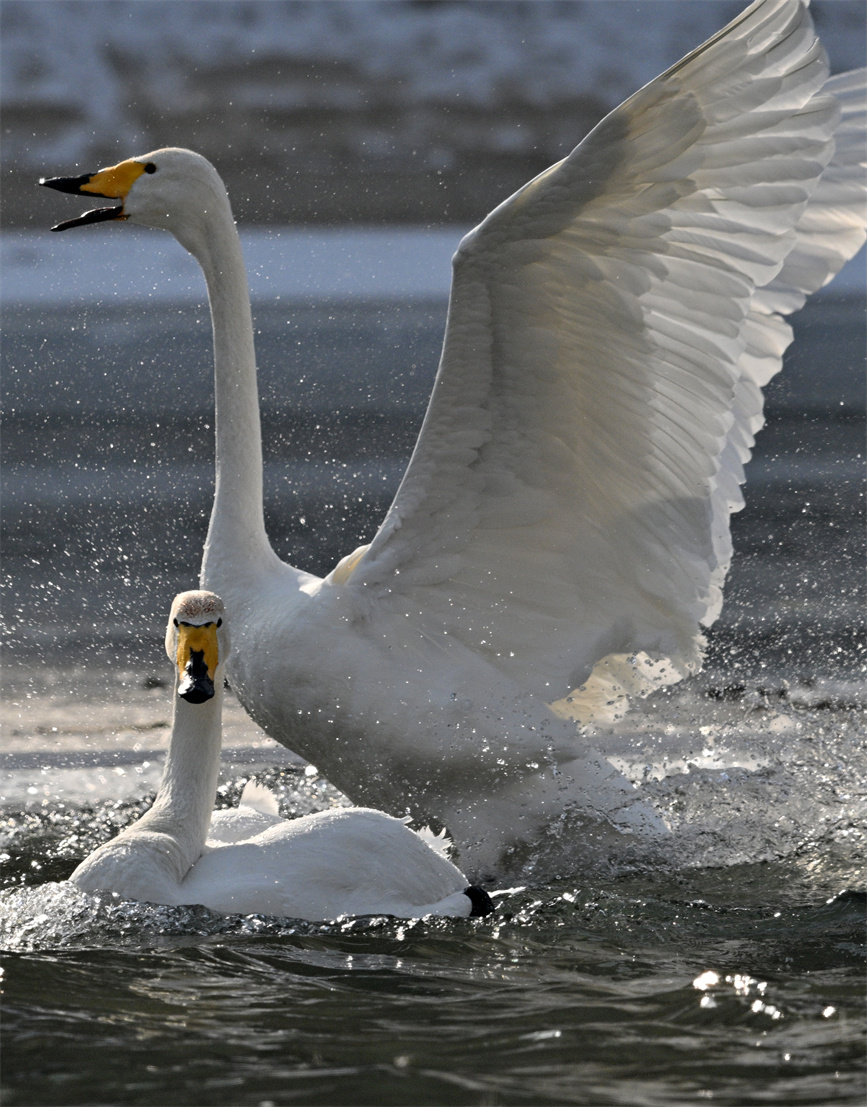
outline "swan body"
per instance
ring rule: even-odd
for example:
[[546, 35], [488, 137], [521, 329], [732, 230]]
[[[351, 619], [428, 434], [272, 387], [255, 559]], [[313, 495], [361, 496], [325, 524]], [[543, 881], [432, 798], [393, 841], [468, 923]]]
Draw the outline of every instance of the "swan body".
[[223, 674], [230, 646], [223, 602], [211, 592], [184, 592], [174, 601], [165, 644], [176, 673], [175, 713], [165, 768], [154, 804], [148, 812], [116, 838], [98, 848], [78, 866], [69, 879], [85, 891], [114, 892], [128, 899], [171, 905], [200, 904], [223, 913], [259, 913], [324, 921], [347, 915], [386, 914], [420, 918], [429, 914], [460, 916], [489, 913], [490, 901], [482, 890], [470, 887], [458, 868], [400, 821], [374, 809], [340, 808], [288, 821], [279, 817], [276, 798], [260, 785], [247, 784], [237, 810], [212, 813], [220, 759]]
[[729, 515], [743, 505], [739, 487], [762, 416], [761, 389], [778, 369], [792, 333], [784, 317], [832, 277], [864, 241], [864, 72], [829, 78], [825, 56], [802, 0], [757, 0], [733, 22], [607, 116], [572, 153], [497, 207], [457, 249], [442, 359], [421, 434], [395, 500], [371, 543], [348, 555], [323, 579], [280, 562], [267, 542], [262, 511], [262, 459], [250, 306], [241, 248], [223, 183], [206, 159], [180, 148], [157, 150], [92, 175], [43, 181], [55, 188], [121, 200], [59, 227], [118, 218], [169, 230], [199, 260], [206, 279], [215, 337], [216, 491], [200, 580], [226, 597], [241, 641], [229, 671], [240, 701], [269, 734], [305, 757], [353, 799], [447, 826], [465, 864], [479, 872], [571, 806], [613, 831], [663, 829], [636, 792], [580, 730], [619, 708], [622, 699], [678, 680], [700, 667], [703, 628], [716, 619], [731, 553]]

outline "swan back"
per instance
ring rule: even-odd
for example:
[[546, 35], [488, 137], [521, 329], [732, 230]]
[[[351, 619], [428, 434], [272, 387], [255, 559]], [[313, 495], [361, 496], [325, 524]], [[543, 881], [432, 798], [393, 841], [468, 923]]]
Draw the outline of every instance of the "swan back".
[[[339, 916], [385, 913], [403, 917], [419, 917], [431, 912], [468, 916], [473, 906], [464, 894], [469, 881], [454, 864], [434, 850], [403, 822], [382, 812], [364, 808], [337, 808], [291, 820], [282, 820], [248, 840], [208, 850], [183, 882], [184, 902], [199, 902], [224, 913], [263, 913], [312, 919], [332, 919]], [[458, 896], [451, 910], [437, 906], [440, 902]]]

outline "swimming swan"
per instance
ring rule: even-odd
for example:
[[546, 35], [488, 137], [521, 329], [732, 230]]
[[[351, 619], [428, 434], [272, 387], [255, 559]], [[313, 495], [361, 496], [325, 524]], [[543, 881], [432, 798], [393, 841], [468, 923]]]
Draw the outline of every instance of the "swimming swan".
[[159, 149], [92, 174], [42, 181], [51, 188], [119, 200], [55, 228], [119, 219], [169, 230], [202, 265], [213, 317], [216, 400], [216, 491], [200, 580], [230, 605], [240, 643], [229, 672], [242, 704], [268, 733], [312, 762], [353, 800], [447, 826], [467, 867], [492, 867], [510, 842], [531, 839], [569, 804], [620, 826], [653, 825], [631, 785], [581, 737], [575, 722], [590, 722], [621, 695], [675, 682], [701, 666], [702, 630], [717, 618], [731, 552], [729, 514], [743, 505], [739, 487], [762, 414], [761, 389], [778, 370], [792, 333], [783, 318], [832, 277], [864, 240], [864, 72], [828, 78], [825, 55], [801, 0], [759, 0], [712, 38], [610, 113], [571, 154], [498, 206], [457, 248], [442, 360], [422, 430], [395, 500], [371, 543], [346, 556], [323, 580], [279, 561], [266, 538], [262, 502], [262, 459], [251, 312], [242, 252], [223, 182], [206, 159], [182, 149]]
[[330, 920], [346, 915], [386, 914], [403, 917], [484, 915], [492, 908], [486, 892], [469, 884], [457, 867], [399, 820], [375, 810], [360, 808], [334, 809], [288, 821], [278, 816], [276, 798], [266, 788], [247, 784], [238, 809], [212, 813], [220, 761], [223, 676], [230, 649], [229, 629], [222, 599], [207, 591], [190, 591], [175, 597], [168, 625], [165, 648], [175, 671], [174, 717], [164, 771], [154, 804], [139, 820], [85, 859], [69, 878], [84, 891], [114, 892], [126, 899], [163, 904], [200, 904], [222, 913], [260, 913], [313, 920]]

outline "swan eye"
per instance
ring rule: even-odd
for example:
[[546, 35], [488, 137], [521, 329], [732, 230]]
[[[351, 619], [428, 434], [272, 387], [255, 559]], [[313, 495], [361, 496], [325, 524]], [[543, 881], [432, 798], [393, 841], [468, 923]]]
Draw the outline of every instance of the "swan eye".
[[222, 626], [222, 618], [218, 618], [216, 625], [218, 628]]
[[149, 162], [144, 165], [144, 172], [151, 174], [157, 172], [157, 166], [153, 162]]
[[173, 624], [176, 628], [179, 627], [179, 622], [177, 618], [173, 618]]

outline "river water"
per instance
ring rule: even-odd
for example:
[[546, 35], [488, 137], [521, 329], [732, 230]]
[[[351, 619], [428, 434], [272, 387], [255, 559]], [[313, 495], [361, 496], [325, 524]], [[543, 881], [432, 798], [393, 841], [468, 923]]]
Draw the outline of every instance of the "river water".
[[[355, 920], [327, 925], [125, 904], [83, 896], [62, 882], [79, 858], [141, 812], [154, 793], [167, 732], [168, 676], [159, 638], [173, 593], [194, 585], [212, 491], [210, 339], [206, 312], [188, 297], [119, 303], [8, 301], [5, 313], [4, 517], [5, 650], [0, 935], [5, 950], [3, 1102], [11, 1105], [126, 1104], [861, 1104], [864, 1097], [865, 736], [863, 299], [824, 297], [802, 313], [787, 370], [769, 389], [769, 421], [748, 474], [747, 509], [735, 518], [735, 561], [703, 674], [644, 705], [641, 715], [603, 740], [677, 830], [668, 853], [631, 851], [591, 874], [533, 860], [495, 891], [495, 915], [483, 920]], [[269, 529], [279, 555], [318, 573], [371, 534], [391, 498], [419, 425], [435, 365], [445, 311], [440, 297], [336, 299], [257, 305]], [[231, 803], [252, 772], [276, 787], [286, 816], [345, 801], [316, 772], [270, 741], [229, 702], [220, 803]]]

